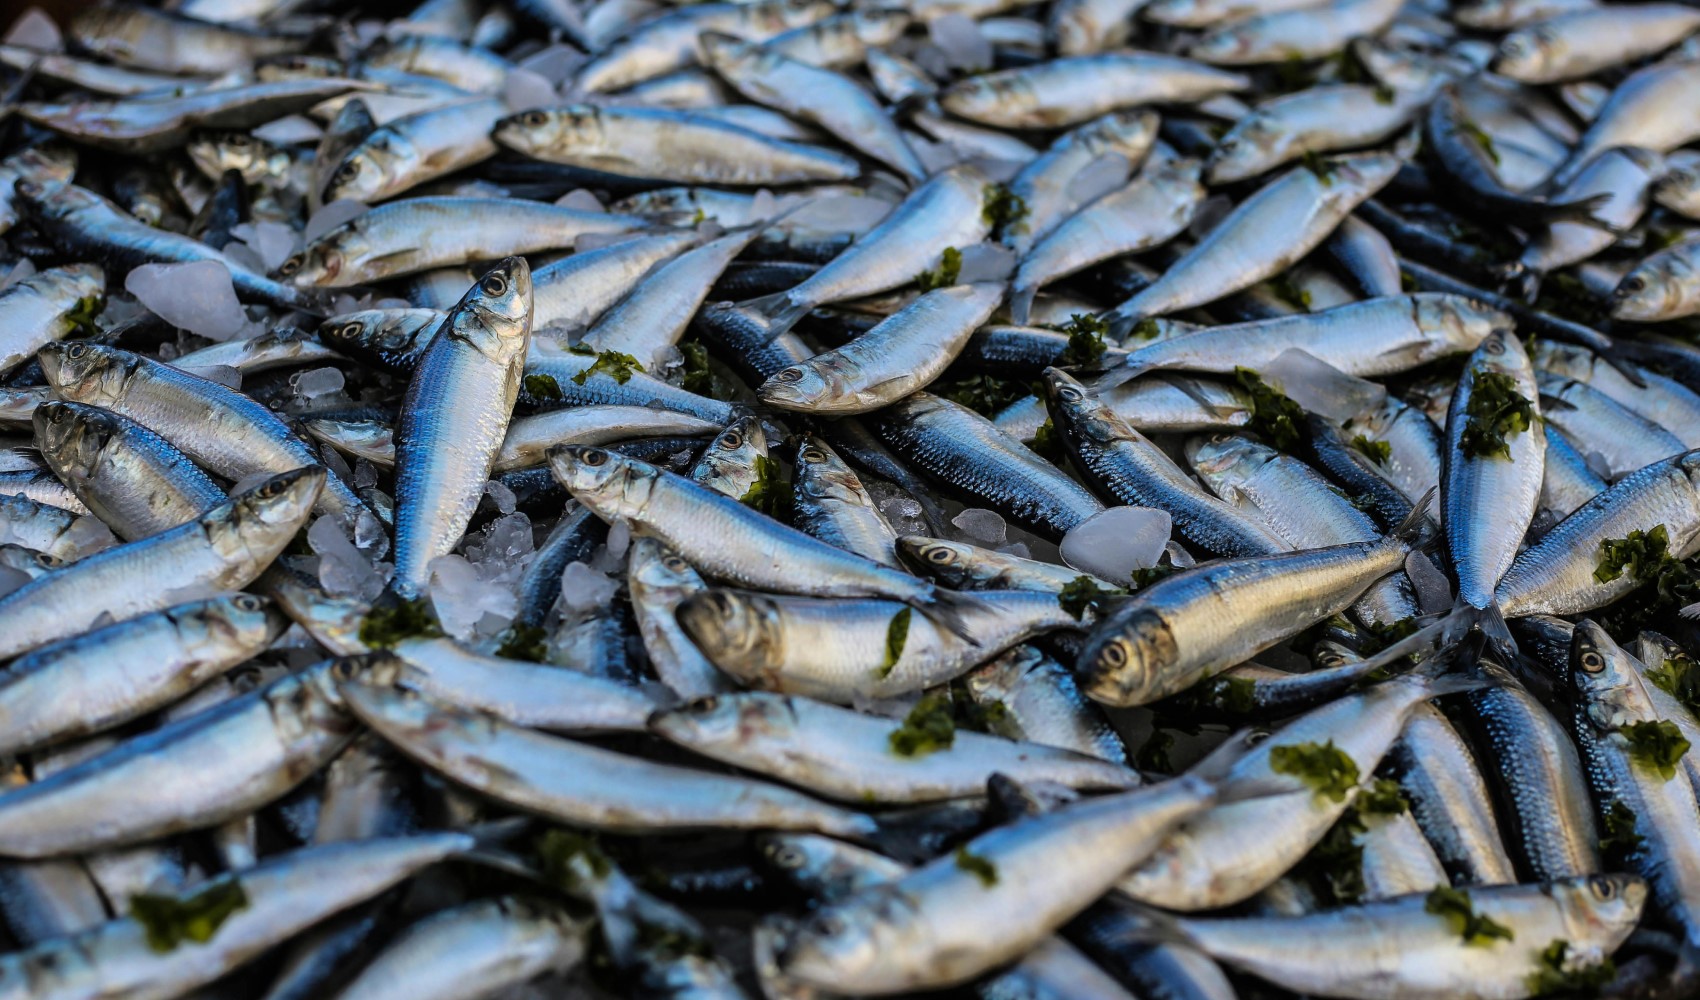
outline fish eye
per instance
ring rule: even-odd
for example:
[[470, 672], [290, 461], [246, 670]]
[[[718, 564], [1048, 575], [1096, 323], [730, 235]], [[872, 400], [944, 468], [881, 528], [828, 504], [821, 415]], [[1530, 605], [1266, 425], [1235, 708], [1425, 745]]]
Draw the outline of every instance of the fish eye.
[[805, 854], [791, 845], [781, 844], [773, 847], [770, 851], [769, 856], [772, 863], [783, 869], [800, 869], [806, 861]]
[[1599, 876], [1595, 876], [1590, 879], [1590, 886], [1594, 894], [1601, 899], [1609, 900], [1615, 897], [1617, 893], [1616, 884], [1610, 879]]
[[331, 673], [336, 680], [352, 680], [359, 674], [359, 663], [355, 658], [340, 659], [331, 666]]
[[735, 429], [727, 429], [716, 442], [716, 447], [723, 450], [735, 450], [743, 446], [744, 438], [741, 432]]
[[523, 114], [520, 117], [522, 124], [529, 127], [541, 127], [547, 123], [548, 117], [546, 113], [542, 111], [531, 111]]
[[340, 338], [347, 339], [354, 339], [358, 337], [363, 329], [363, 325], [359, 322], [351, 322], [343, 325], [335, 331], [334, 335]]
[[677, 555], [669, 555], [662, 560], [663, 567], [673, 571], [680, 572], [690, 569], [688, 561]]
[[300, 254], [296, 254], [289, 258], [279, 266], [278, 271], [279, 274], [287, 277], [297, 273], [302, 267], [304, 263], [304, 257]]
[[491, 297], [498, 297], [504, 295], [509, 287], [507, 279], [501, 275], [493, 273], [485, 276], [480, 283], [480, 287], [484, 294]]
[[1605, 665], [1604, 657], [1596, 651], [1590, 650], [1583, 653], [1579, 659], [1582, 668], [1589, 673], [1596, 673], [1603, 669]]
[[804, 450], [801, 456], [804, 462], [813, 463], [822, 463], [827, 460], [825, 455], [822, 451], [812, 448]]
[[955, 561], [955, 553], [945, 546], [936, 546], [928, 546], [923, 552], [924, 558], [930, 563], [937, 565], [949, 565]]
[[797, 368], [787, 368], [777, 373], [772, 377], [773, 381], [784, 383], [792, 383], [800, 381], [803, 377], [803, 373], [801, 369]]
[[56, 569], [64, 565], [64, 560], [56, 556], [46, 553], [36, 553], [35, 562], [40, 566], [47, 569]]
[[274, 479], [262, 485], [256, 490], [256, 494], [263, 498], [269, 498], [279, 496], [284, 490], [286, 485], [282, 480]]
[[1057, 393], [1059, 398], [1066, 402], [1077, 402], [1083, 399], [1084, 395], [1080, 389], [1074, 386], [1066, 385], [1058, 386]]
[[1500, 339], [1495, 338], [1490, 340], [1483, 344], [1483, 348], [1487, 353], [1495, 355], [1505, 354], [1506, 348], [1504, 344]]
[[608, 460], [608, 456], [606, 452], [599, 450], [587, 450], [580, 453], [578, 457], [581, 464], [593, 468], [599, 467], [606, 464]]
[[1107, 645], [1100, 654], [1099, 658], [1101, 663], [1112, 669], [1118, 669], [1126, 665], [1129, 659], [1128, 651], [1124, 643], [1118, 640]]
[[1646, 289], [1646, 282], [1644, 278], [1638, 275], [1632, 275], [1624, 279], [1621, 285], [1621, 290], [1630, 294], [1636, 294]]
[[346, 183], [355, 179], [360, 174], [360, 166], [357, 160], [349, 160], [338, 167], [333, 176], [333, 183]]
[[238, 609], [251, 612], [260, 610], [262, 606], [260, 600], [252, 595], [244, 594], [238, 596], [233, 602]]
[[87, 345], [80, 343], [71, 343], [66, 350], [66, 356], [73, 360], [79, 359], [85, 356], [88, 351]]

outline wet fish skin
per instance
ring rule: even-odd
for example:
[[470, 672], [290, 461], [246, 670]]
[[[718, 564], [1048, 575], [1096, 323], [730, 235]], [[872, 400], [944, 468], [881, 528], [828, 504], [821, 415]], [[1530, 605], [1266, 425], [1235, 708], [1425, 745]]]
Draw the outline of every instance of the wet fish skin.
[[655, 707], [654, 700], [639, 690], [569, 668], [484, 655], [446, 638], [407, 639], [396, 644], [388, 654], [374, 654], [374, 674], [399, 677], [399, 682], [436, 699], [469, 710], [483, 711], [518, 725], [558, 732], [642, 731], [645, 720]]
[[308, 39], [280, 32], [261, 32], [189, 18], [134, 5], [122, 4], [80, 12], [69, 25], [69, 34], [82, 49], [127, 66], [169, 73], [213, 75], [248, 67], [256, 58], [300, 51]]
[[1148, 52], [1128, 51], [1097, 55], [1059, 58], [1025, 67], [997, 70], [953, 83], [940, 92], [939, 103], [948, 112], [978, 123], [1007, 128], [1055, 128], [1073, 125], [1119, 109], [1155, 103], [1189, 103], [1245, 89], [1250, 83], [1245, 76], [1179, 57]]
[[405, 598], [418, 595], [427, 581], [430, 560], [450, 552], [465, 531], [501, 449], [518, 393], [530, 334], [532, 311], [530, 269], [523, 258], [509, 257], [480, 279], [445, 320], [442, 328], [423, 353], [403, 401], [397, 435], [396, 575], [391, 585]]
[[169, 703], [259, 653], [280, 635], [289, 621], [264, 598], [243, 594], [180, 605], [89, 631], [38, 648], [12, 662], [0, 687], [0, 715], [7, 720], [0, 744], [13, 754], [107, 730]]
[[1528, 28], [1514, 31], [1501, 39], [1493, 70], [1500, 75], [1526, 83], [1549, 84], [1588, 77], [1604, 69], [1633, 62], [1667, 48], [1700, 28], [1700, 15], [1680, 3], [1648, 3], [1618, 11], [1609, 7], [1584, 8], [1556, 15]]
[[[897, 551], [905, 563], [953, 588], [963, 590], [1031, 590], [1056, 594], [1082, 575], [1069, 567], [1022, 557], [958, 541], [920, 536], [903, 536], [897, 539]], [[1093, 580], [1100, 587], [1114, 587], [1107, 581]]]
[[40, 348], [69, 334], [75, 329], [74, 313], [97, 313], [104, 302], [105, 276], [103, 269], [96, 264], [76, 264], [38, 272], [0, 291], [0, 320], [4, 321], [5, 333], [0, 338], [0, 373], [10, 372], [32, 357]]
[[34, 580], [0, 600], [0, 658], [8, 658], [47, 643], [80, 633], [104, 615], [121, 619], [165, 608], [184, 599], [242, 587], [258, 576], [303, 526], [327, 473], [315, 466], [282, 473], [177, 528], [89, 556], [59, 572]]
[[809, 534], [874, 561], [895, 567], [900, 565], [896, 553], [896, 535], [855, 472], [821, 438], [810, 435], [800, 445], [795, 464], [795, 514], [798, 526]]
[[381, 951], [337, 994], [345, 1000], [379, 1000], [403, 989], [417, 996], [431, 996], [450, 978], [463, 990], [497, 991], [520, 987], [541, 975], [566, 973], [580, 962], [585, 953], [588, 925], [573, 919], [563, 906], [512, 896], [474, 901], [439, 911], [411, 925]]
[[[108, 409], [156, 432], [185, 454], [233, 481], [261, 473], [276, 473], [318, 465], [318, 456], [274, 413], [251, 398], [217, 383], [137, 354], [90, 342], [50, 344], [38, 355], [49, 383], [60, 398]], [[340, 478], [330, 477], [320, 498], [318, 511], [349, 518], [364, 505]]]
[[653, 538], [636, 538], [629, 551], [627, 585], [639, 633], [656, 674], [670, 691], [687, 701], [734, 689], [729, 678], [690, 640], [676, 612], [686, 599], [707, 589], [707, 582], [680, 556]]
[[1101, 709], [1081, 693], [1070, 670], [1028, 644], [1016, 648], [970, 672], [963, 680], [970, 697], [980, 706], [1002, 705], [1003, 709], [989, 725], [990, 731], [1008, 738], [1055, 746], [1121, 764], [1129, 763], [1126, 746]]
[[702, 61], [698, 40], [703, 32], [716, 31], [753, 41], [762, 41], [794, 28], [813, 23], [837, 12], [832, 4], [818, 0], [763, 0], [749, 4], [717, 3], [691, 6], [644, 22], [609, 45], [579, 71], [574, 80], [577, 89], [589, 92], [617, 90]]
[[325, 203], [346, 199], [372, 204], [392, 198], [418, 185], [472, 165], [497, 153], [490, 136], [491, 129], [506, 112], [505, 104], [496, 99], [476, 99], [396, 118], [361, 138], [332, 170], [319, 198]]
[[35, 412], [36, 441], [51, 468], [103, 522], [131, 541], [183, 524], [225, 501], [228, 496], [184, 455], [152, 431], [116, 413], [84, 404], [56, 400], [42, 404]]
[[1430, 704], [1415, 708], [1388, 756], [1411, 807], [1410, 812], [1444, 864], [1466, 885], [1514, 884], [1518, 878], [1501, 838], [1488, 785], [1477, 759], [1446, 717]]
[[941, 480], [1037, 533], [1056, 539], [1087, 518], [1103, 509], [1103, 505], [1088, 491], [980, 415], [946, 399], [920, 391], [879, 411], [874, 417], [874, 428], [884, 441], [923, 473]]

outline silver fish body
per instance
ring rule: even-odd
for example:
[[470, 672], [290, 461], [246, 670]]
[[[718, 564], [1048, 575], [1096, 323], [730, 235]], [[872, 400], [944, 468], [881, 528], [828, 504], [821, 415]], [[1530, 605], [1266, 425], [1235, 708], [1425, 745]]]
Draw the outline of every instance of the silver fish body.
[[1189, 103], [1244, 89], [1249, 83], [1244, 76], [1178, 57], [1147, 52], [1127, 51], [1097, 55], [1059, 58], [1024, 67], [996, 71], [953, 83], [940, 92], [939, 103], [949, 112], [978, 123], [1008, 128], [1054, 128], [1077, 124], [1112, 111], [1155, 103]]
[[801, 445], [795, 465], [795, 510], [798, 526], [811, 535], [876, 562], [898, 567], [895, 531], [876, 505], [858, 476], [822, 439], [810, 435]]

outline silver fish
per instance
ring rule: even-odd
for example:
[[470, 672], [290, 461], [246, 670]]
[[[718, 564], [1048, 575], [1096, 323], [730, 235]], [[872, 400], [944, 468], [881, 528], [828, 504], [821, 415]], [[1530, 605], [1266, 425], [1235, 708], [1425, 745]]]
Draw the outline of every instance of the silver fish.
[[403, 402], [397, 434], [396, 576], [392, 585], [405, 597], [417, 596], [427, 582], [431, 560], [452, 550], [464, 532], [500, 451], [517, 395], [530, 334], [532, 305], [529, 267], [522, 258], [510, 257], [486, 274], [447, 318], [442, 329], [423, 353]]
[[657, 676], [668, 689], [687, 701], [733, 689], [729, 678], [689, 639], [676, 613], [682, 601], [707, 589], [707, 585], [687, 561], [655, 539], [641, 537], [633, 540], [629, 553], [627, 584], [640, 636]]
[[795, 513], [798, 527], [817, 538], [874, 561], [898, 567], [895, 531], [879, 509], [855, 472], [820, 438], [810, 434], [801, 444], [795, 465]]
[[1247, 77], [1174, 56], [1147, 52], [1127, 51], [1096, 55], [1059, 58], [1024, 67], [1000, 70], [955, 82], [940, 92], [939, 103], [945, 110], [971, 121], [1006, 128], [1056, 128], [1080, 123], [1112, 111], [1156, 103], [1190, 103], [1245, 89], [1249, 84]]
[[387, 200], [416, 186], [477, 163], [496, 154], [496, 147], [490, 138], [491, 128], [507, 113], [504, 103], [493, 99], [477, 99], [447, 105], [392, 120], [358, 141], [332, 170], [320, 198], [326, 203], [344, 199], [373, 203]]

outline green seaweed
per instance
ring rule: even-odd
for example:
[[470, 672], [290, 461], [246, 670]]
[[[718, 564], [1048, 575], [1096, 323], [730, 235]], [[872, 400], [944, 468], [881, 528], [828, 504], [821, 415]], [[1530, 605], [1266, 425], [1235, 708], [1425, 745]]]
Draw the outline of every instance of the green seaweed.
[[1516, 381], [1512, 376], [1500, 372], [1477, 371], [1473, 374], [1469, 398], [1465, 409], [1467, 420], [1459, 439], [1460, 448], [1467, 457], [1499, 457], [1511, 460], [1508, 438], [1530, 430], [1534, 419], [1533, 403], [1519, 393]]
[[407, 638], [436, 638], [444, 634], [428, 602], [423, 597], [374, 607], [360, 624], [359, 637], [362, 643], [373, 649], [388, 649]]
[[156, 953], [169, 953], [184, 942], [203, 943], [210, 941], [222, 924], [235, 913], [248, 907], [249, 901], [240, 880], [233, 877], [214, 881], [181, 895], [144, 893], [130, 896], [130, 915], [144, 930], [149, 948]]
[[1337, 803], [1343, 802], [1358, 784], [1360, 770], [1351, 757], [1329, 740], [1322, 744], [1311, 742], [1273, 747], [1270, 752], [1270, 765], [1273, 772], [1297, 777], [1312, 789], [1318, 797], [1325, 798]]
[[923, 271], [915, 277], [914, 282], [920, 291], [925, 292], [956, 285], [962, 265], [962, 255], [960, 250], [954, 247], [946, 247], [942, 253], [940, 264], [935, 268]]
[[954, 743], [955, 725], [951, 700], [946, 694], [932, 693], [923, 696], [909, 712], [900, 726], [889, 734], [888, 739], [891, 751], [897, 756], [909, 758], [924, 756], [933, 752], [950, 748]]
[[1485, 946], [1496, 940], [1514, 941], [1514, 931], [1486, 915], [1476, 913], [1467, 890], [1438, 885], [1425, 898], [1425, 912], [1443, 917], [1468, 946]]

